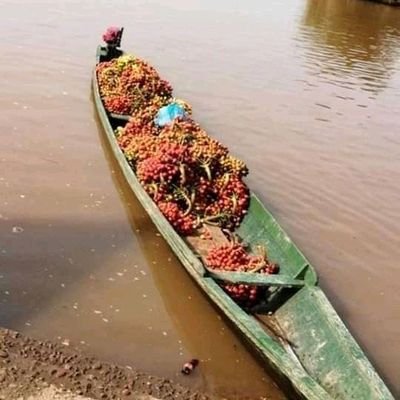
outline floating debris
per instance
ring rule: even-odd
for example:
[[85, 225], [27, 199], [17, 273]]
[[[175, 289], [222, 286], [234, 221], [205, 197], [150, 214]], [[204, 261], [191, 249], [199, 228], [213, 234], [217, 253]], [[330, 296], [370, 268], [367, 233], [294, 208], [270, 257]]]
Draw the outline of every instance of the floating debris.
[[12, 228], [12, 232], [15, 233], [20, 233], [24, 232], [24, 229], [23, 228], [18, 226], [15, 226]]
[[185, 375], [188, 375], [192, 373], [194, 369], [198, 366], [199, 362], [199, 360], [195, 359], [193, 359], [188, 362], [184, 364], [181, 370], [181, 373]]

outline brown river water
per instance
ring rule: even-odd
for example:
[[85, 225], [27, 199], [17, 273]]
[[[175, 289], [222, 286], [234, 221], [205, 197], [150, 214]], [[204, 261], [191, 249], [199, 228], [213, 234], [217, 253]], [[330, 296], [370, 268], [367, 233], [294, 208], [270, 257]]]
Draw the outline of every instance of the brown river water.
[[[252, 355], [196, 287], [159, 235], [122, 179], [105, 143], [92, 103], [90, 82], [95, 50], [104, 29], [111, 24], [125, 26], [124, 47], [151, 62], [175, 87], [176, 94], [193, 104], [196, 117], [208, 131], [248, 163], [251, 173], [247, 181], [315, 266], [325, 292], [395, 394], [400, 395], [400, 53], [400, 10], [359, 0], [217, 1], [184, 1], [62, 0], [56, 1], [0, 0], [0, 29], [3, 53], [0, 69], [0, 130], [0, 324], [40, 338], [48, 338], [68, 343], [102, 359], [140, 368], [222, 396], [284, 398]], [[179, 368], [190, 356], [201, 359], [200, 368], [189, 378], [180, 377]]]

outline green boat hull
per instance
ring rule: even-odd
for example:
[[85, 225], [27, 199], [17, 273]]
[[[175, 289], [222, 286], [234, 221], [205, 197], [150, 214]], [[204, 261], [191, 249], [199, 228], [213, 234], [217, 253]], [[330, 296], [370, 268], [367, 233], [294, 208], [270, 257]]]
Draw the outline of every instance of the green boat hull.
[[[95, 105], [111, 149], [129, 185], [160, 232], [188, 272], [214, 304], [222, 311], [262, 360], [291, 398], [314, 400], [350, 399], [365, 400], [395, 400], [339, 317], [322, 291], [317, 285], [317, 276], [315, 270], [256, 196], [252, 192], [249, 211], [236, 233], [251, 247], [265, 245], [268, 250], [269, 257], [280, 265], [279, 276], [262, 278], [247, 274], [234, 274], [222, 278], [238, 282], [249, 282], [270, 287], [270, 298], [266, 306], [253, 315], [243, 310], [221, 289], [216, 280], [222, 277], [207, 270], [198, 255], [186, 240], [178, 235], [140, 184], [118, 145], [114, 133], [115, 127], [126, 123], [127, 118], [108, 114], [102, 104], [95, 70], [93, 76], [93, 92]], [[107, 51], [99, 46], [97, 50], [97, 64]], [[266, 318], [260, 319], [259, 314], [263, 314]]]

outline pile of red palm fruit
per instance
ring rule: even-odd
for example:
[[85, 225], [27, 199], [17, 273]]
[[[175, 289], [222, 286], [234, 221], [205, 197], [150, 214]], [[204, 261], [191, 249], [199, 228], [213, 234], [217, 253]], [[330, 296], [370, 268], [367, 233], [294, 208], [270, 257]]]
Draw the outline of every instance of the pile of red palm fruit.
[[153, 120], [161, 106], [177, 101], [172, 96], [172, 87], [168, 82], [160, 78], [157, 72], [146, 62], [132, 56], [124, 55], [111, 61], [101, 63], [96, 67], [101, 97], [108, 112], [133, 115], [125, 127], [117, 131], [118, 142], [141, 183], [169, 221], [180, 234], [189, 235], [205, 222], [229, 229], [236, 228], [246, 213], [249, 203], [249, 191], [242, 179], [248, 172], [246, 165], [240, 160], [230, 155], [227, 148], [211, 137], [190, 117], [191, 111], [190, 106], [181, 102], [187, 113], [187, 117], [175, 119], [172, 123], [162, 128], [157, 127]]
[[238, 225], [246, 213], [249, 202], [249, 192], [247, 186], [242, 182], [242, 177], [247, 174], [247, 168], [243, 162], [229, 155], [227, 148], [211, 137], [191, 119], [179, 119], [160, 129], [155, 126], [150, 112], [157, 110], [150, 107], [143, 112], [136, 114], [126, 126], [117, 133], [119, 144], [135, 171], [139, 181], [177, 231], [183, 235], [189, 235], [204, 222], [232, 229]]
[[[100, 93], [107, 111], [114, 113], [131, 115], [129, 122], [122, 128], [117, 129], [116, 136], [119, 145], [143, 187], [178, 233], [184, 236], [191, 235], [205, 223], [215, 225], [228, 230], [234, 230], [246, 214], [249, 204], [249, 191], [242, 179], [248, 172], [245, 163], [229, 154], [228, 149], [219, 142], [208, 135], [191, 117], [191, 109], [189, 105], [172, 97], [172, 87], [168, 82], [160, 78], [156, 70], [147, 63], [135, 57], [125, 55], [111, 61], [100, 63], [97, 70]], [[277, 273], [277, 265], [268, 263], [266, 259], [251, 255], [239, 244], [211, 249], [206, 260], [210, 268], [246, 272], [251, 271], [262, 263], [263, 267], [256, 270], [262, 273]], [[221, 284], [225, 291], [237, 302], [247, 306], [258, 301], [261, 292], [256, 286], [231, 284]], [[171, 124], [159, 128], [154, 121], [160, 108], [172, 102], [179, 102], [186, 111], [186, 118], [176, 118]]]
[[[244, 272], [268, 274], [273, 274], [277, 273], [279, 269], [278, 265], [269, 261], [264, 248], [259, 255], [252, 255], [247, 252], [243, 245], [233, 242], [228, 244], [215, 247], [210, 250], [206, 259], [207, 266], [211, 269], [226, 272]], [[222, 283], [221, 286], [230, 296], [234, 300], [239, 304], [246, 307], [250, 307], [258, 302], [264, 290], [263, 287], [245, 284], [238, 284]]]
[[97, 67], [97, 78], [99, 83], [100, 93], [106, 108], [110, 112], [118, 114], [130, 115], [138, 110], [154, 105], [160, 107], [168, 103], [172, 96], [172, 86], [165, 80], [161, 79], [156, 70], [146, 62], [140, 59], [130, 55], [124, 55], [111, 61], [99, 63]]

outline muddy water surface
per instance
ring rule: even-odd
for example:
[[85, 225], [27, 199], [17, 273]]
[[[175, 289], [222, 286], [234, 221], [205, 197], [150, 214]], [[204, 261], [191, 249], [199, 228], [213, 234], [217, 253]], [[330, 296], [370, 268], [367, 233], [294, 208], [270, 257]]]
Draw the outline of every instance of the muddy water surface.
[[254, 359], [190, 281], [122, 181], [102, 141], [90, 95], [90, 77], [95, 47], [104, 28], [111, 24], [125, 25], [124, 47], [151, 61], [175, 87], [177, 94], [192, 103], [197, 119], [215, 136], [248, 162], [251, 172], [248, 182], [316, 267], [327, 295], [395, 393], [400, 394], [398, 372], [400, 365], [400, 245], [400, 10], [363, 1], [320, 0], [256, 1], [251, 4], [235, 1], [106, 1], [0, 1], [3, 56], [0, 68], [0, 124], [2, 135], [0, 147], [0, 324], [37, 336], [68, 342], [102, 358], [179, 379], [179, 365], [192, 355], [204, 361], [196, 374], [183, 382], [215, 393], [238, 397], [270, 395], [277, 399], [283, 398]]

